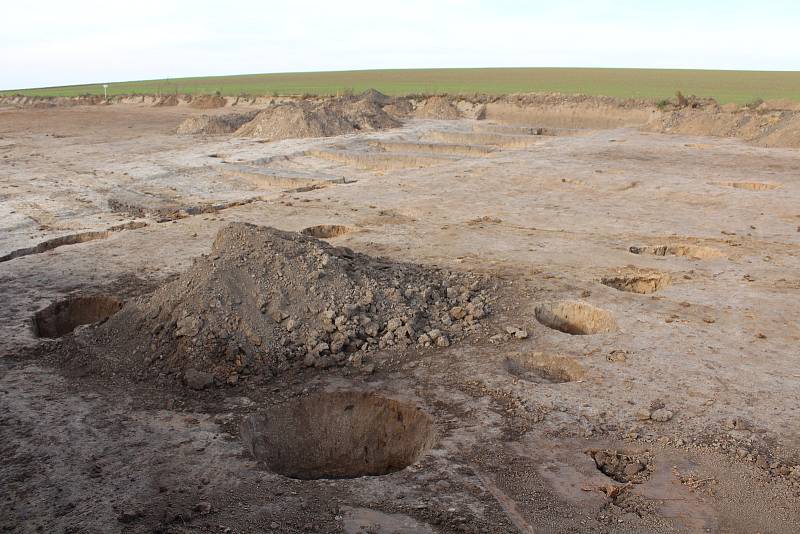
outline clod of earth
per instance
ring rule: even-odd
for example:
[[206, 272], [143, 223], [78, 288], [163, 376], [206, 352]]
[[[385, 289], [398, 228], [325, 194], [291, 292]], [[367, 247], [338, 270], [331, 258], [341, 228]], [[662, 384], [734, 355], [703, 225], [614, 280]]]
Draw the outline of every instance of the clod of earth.
[[544, 303], [536, 307], [535, 312], [536, 319], [542, 324], [550, 328], [573, 335], [584, 335], [614, 332], [619, 328], [611, 312], [579, 301], [558, 301], [560, 302]]
[[722, 252], [712, 247], [692, 245], [661, 245], [657, 246], [633, 246], [629, 248], [630, 253], [641, 255], [670, 256], [668, 255], [687, 257], [691, 259], [713, 259], [723, 256]]
[[653, 293], [667, 286], [671, 283], [671, 278], [669, 274], [652, 271], [653, 272], [642, 272], [624, 273], [602, 277], [600, 283], [613, 288], [622, 291], [644, 294]]
[[318, 225], [309, 227], [302, 230], [302, 234], [321, 239], [328, 239], [344, 235], [352, 231], [349, 227], [342, 225]]
[[598, 470], [615, 481], [624, 483], [631, 482], [639, 483], [648, 478], [651, 472], [649, 455], [645, 453], [638, 454], [621, 452], [616, 450], [588, 450], [587, 453], [592, 457]]
[[564, 383], [583, 379], [586, 374], [584, 367], [570, 357], [548, 354], [540, 352], [531, 352], [533, 353], [514, 354], [507, 357], [504, 363], [505, 367], [509, 373], [525, 381], [541, 383]]
[[79, 326], [101, 322], [119, 311], [123, 303], [116, 299], [104, 296], [87, 296], [83, 297], [72, 297], [64, 300], [58, 301], [35, 313], [32, 321], [34, 336], [42, 338], [59, 338], [71, 332]]
[[419, 460], [435, 440], [432, 418], [414, 404], [405, 403], [368, 393], [354, 392], [339, 392], [315, 395], [291, 401], [250, 416], [242, 421], [240, 428], [242, 441], [254, 458], [265, 463], [270, 470], [288, 477], [302, 479], [341, 478], [382, 475], [398, 471]]

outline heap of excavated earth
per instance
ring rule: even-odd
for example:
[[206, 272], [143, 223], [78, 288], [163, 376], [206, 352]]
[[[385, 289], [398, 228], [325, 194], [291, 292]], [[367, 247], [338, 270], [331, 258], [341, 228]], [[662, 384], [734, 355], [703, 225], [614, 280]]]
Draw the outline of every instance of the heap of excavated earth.
[[273, 376], [293, 368], [351, 366], [365, 370], [376, 351], [398, 351], [413, 345], [445, 347], [477, 329], [489, 310], [488, 279], [478, 274], [449, 272], [424, 266], [375, 258], [298, 233], [234, 222], [221, 230], [215, 238], [210, 255], [199, 257], [186, 273], [152, 293], [130, 301], [105, 323], [76, 332], [75, 342], [94, 353], [98, 370], [140, 376], [175, 376], [194, 389], [233, 384], [250, 375]]

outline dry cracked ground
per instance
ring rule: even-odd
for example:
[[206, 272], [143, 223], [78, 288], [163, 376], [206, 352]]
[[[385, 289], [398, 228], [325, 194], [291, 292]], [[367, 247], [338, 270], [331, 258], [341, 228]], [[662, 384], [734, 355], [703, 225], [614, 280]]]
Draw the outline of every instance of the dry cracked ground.
[[[226, 136], [178, 136], [174, 128], [194, 111], [187, 107], [111, 106], [0, 110], [0, 482], [0, 529], [15, 532], [797, 532], [800, 527], [800, 309], [800, 151], [758, 147], [727, 139], [645, 133], [636, 128], [548, 130], [548, 136], [518, 125], [489, 121], [408, 119], [400, 128], [322, 139], [264, 140]], [[209, 253], [216, 233], [232, 221], [302, 231], [367, 255], [484, 275], [493, 281], [489, 312], [457, 344], [435, 343], [435, 339], [373, 352], [359, 365], [304, 366], [281, 376], [242, 376], [222, 383], [194, 377], [176, 381], [109, 376], [56, 365], [46, 356], [73, 328], [109, 317], [127, 300], [148, 293], [188, 269], [194, 258]]]

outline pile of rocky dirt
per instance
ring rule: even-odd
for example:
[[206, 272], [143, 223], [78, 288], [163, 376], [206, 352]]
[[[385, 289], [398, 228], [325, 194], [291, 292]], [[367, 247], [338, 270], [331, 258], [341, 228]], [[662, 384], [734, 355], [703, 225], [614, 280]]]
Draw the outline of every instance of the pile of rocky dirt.
[[320, 102], [300, 101], [283, 103], [272, 106], [258, 113], [254, 119], [237, 130], [235, 135], [257, 137], [272, 140], [295, 138], [320, 137], [334, 136], [363, 131], [379, 130], [400, 126], [399, 122], [387, 114], [378, 103], [367, 99], [339, 98]]
[[426, 99], [417, 105], [414, 111], [414, 116], [421, 118], [448, 120], [453, 120], [461, 118], [461, 114], [456, 106], [447, 98], [443, 96], [434, 96]]
[[226, 99], [220, 95], [200, 95], [191, 98], [190, 107], [198, 109], [213, 109], [225, 107], [227, 103]]
[[392, 97], [388, 96], [373, 88], [372, 88], [365, 91], [359, 95], [358, 99], [380, 105], [381, 106], [389, 104], [395, 100]]
[[256, 116], [257, 112], [248, 112], [246, 113], [233, 113], [221, 115], [205, 115], [193, 116], [186, 119], [177, 127], [177, 134], [229, 134], [234, 132], [244, 125], [252, 120]]
[[234, 222], [221, 230], [216, 237], [210, 255], [199, 258], [187, 272], [151, 294], [130, 301], [104, 324], [78, 332], [75, 341], [94, 352], [93, 364], [97, 371], [138, 376], [175, 376], [194, 389], [237, 383], [249, 375], [271, 376], [292, 369], [350, 366], [369, 372], [374, 351], [391, 351], [412, 346], [446, 347], [476, 329], [489, 311], [487, 278], [474, 274], [449, 272], [433, 268], [375, 258], [298, 233]]

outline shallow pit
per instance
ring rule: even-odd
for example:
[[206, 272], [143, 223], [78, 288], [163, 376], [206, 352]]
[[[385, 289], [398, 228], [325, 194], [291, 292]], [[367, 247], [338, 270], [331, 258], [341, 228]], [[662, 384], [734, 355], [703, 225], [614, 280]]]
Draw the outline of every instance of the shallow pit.
[[32, 320], [34, 336], [42, 338], [59, 338], [71, 332], [79, 326], [101, 322], [118, 312], [123, 305], [122, 301], [106, 296], [85, 296], [81, 297], [71, 297], [64, 300], [58, 301], [35, 313]]
[[302, 230], [302, 234], [321, 239], [328, 239], [344, 235], [352, 231], [349, 227], [342, 225], [335, 225], [328, 224], [324, 225], [319, 225], [308, 227]]
[[535, 317], [540, 323], [550, 328], [572, 335], [587, 335], [613, 332], [617, 330], [618, 326], [611, 312], [580, 301], [558, 301], [560, 302], [544, 303], [535, 308]]
[[693, 245], [685, 245], [675, 244], [673, 245], [643, 246], [633, 246], [629, 248], [630, 252], [638, 255], [671, 256], [677, 256], [700, 260], [713, 259], [723, 256], [722, 252], [712, 247]]
[[769, 183], [761, 182], [721, 182], [720, 185], [734, 188], [739, 189], [754, 191], [767, 191], [776, 189], [780, 187], [780, 184]]
[[595, 449], [591, 449], [585, 452], [594, 460], [596, 468], [605, 475], [620, 483], [629, 483], [627, 482], [639, 483], [647, 479], [651, 473], [652, 469], [652, 456], [648, 453], [628, 453], [621, 451], [609, 449], [599, 450]]
[[243, 420], [240, 428], [242, 441], [254, 458], [265, 463], [271, 471], [288, 477], [300, 479], [340, 478], [383, 475], [401, 470], [417, 461], [432, 444], [434, 436], [433, 420], [416, 405], [386, 398], [375, 394], [355, 392], [339, 392], [318, 394], [294, 400], [250, 416]]
[[605, 285], [621, 291], [643, 294], [649, 294], [660, 290], [667, 286], [671, 283], [671, 275], [654, 271], [636, 271], [634, 272], [624, 272], [602, 277], [600, 281]]
[[514, 354], [507, 356], [504, 362], [505, 369], [512, 375], [527, 382], [542, 383], [563, 383], [581, 380], [585, 377], [587, 371], [576, 361], [569, 357], [538, 352], [529, 352], [531, 353]]

